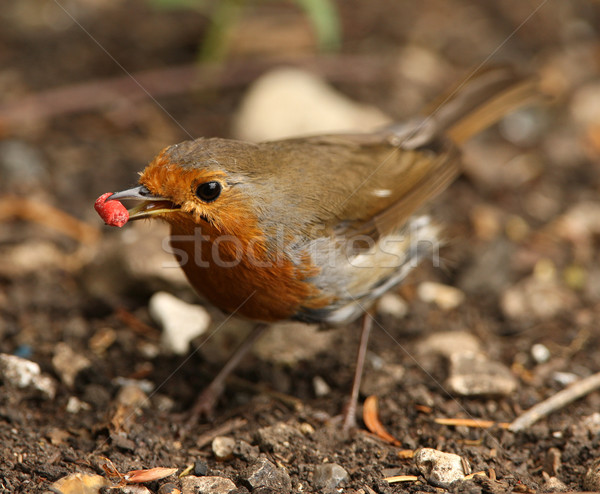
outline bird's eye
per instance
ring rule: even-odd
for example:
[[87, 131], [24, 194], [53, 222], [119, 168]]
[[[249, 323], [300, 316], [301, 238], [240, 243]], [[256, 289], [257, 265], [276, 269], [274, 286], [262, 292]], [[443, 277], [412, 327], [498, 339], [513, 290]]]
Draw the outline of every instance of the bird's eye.
[[217, 199], [221, 193], [222, 187], [220, 183], [216, 181], [211, 181], [199, 185], [196, 189], [195, 194], [198, 198], [205, 202], [211, 202]]

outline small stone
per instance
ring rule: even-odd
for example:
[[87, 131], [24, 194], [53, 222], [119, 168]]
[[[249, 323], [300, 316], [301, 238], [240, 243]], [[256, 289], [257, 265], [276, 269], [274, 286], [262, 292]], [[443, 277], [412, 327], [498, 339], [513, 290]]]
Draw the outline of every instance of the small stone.
[[161, 485], [159, 489], [158, 490], [158, 494], [181, 494], [181, 490], [173, 483], [168, 483]]
[[539, 364], [546, 363], [550, 359], [551, 355], [550, 351], [545, 345], [537, 343], [539, 344], [534, 344], [531, 348], [531, 354], [536, 363]]
[[118, 393], [115, 400], [118, 405], [135, 409], [149, 406], [149, 399], [145, 392], [138, 386], [130, 384], [121, 388]]
[[552, 378], [558, 383], [564, 387], [568, 386], [579, 380], [581, 378], [577, 374], [569, 372], [565, 372], [557, 371], [552, 374]]
[[530, 321], [535, 321], [549, 319], [559, 314], [573, 309], [578, 304], [577, 299], [571, 290], [561, 285], [554, 279], [547, 279], [531, 276], [511, 287], [502, 294], [500, 305], [505, 316], [513, 320]]
[[91, 409], [91, 406], [87, 403], [80, 400], [76, 396], [71, 396], [68, 400], [67, 404], [65, 408], [68, 413], [76, 414], [82, 411]]
[[213, 476], [198, 477], [194, 476], [186, 476], [181, 479], [182, 490], [182, 494], [227, 494], [236, 489], [236, 485], [229, 479], [223, 477]]
[[83, 355], [74, 351], [70, 346], [63, 342], [59, 342], [55, 346], [52, 362], [53, 368], [60, 377], [63, 383], [70, 388], [73, 388], [76, 376], [82, 370], [90, 366], [91, 365], [91, 361]]
[[298, 428], [282, 422], [276, 424], [258, 429], [256, 433], [256, 437], [258, 444], [263, 451], [272, 452], [279, 454], [286, 454], [290, 449], [292, 444], [297, 444], [304, 439], [303, 435], [298, 429]]
[[569, 490], [566, 484], [556, 477], [552, 476], [547, 478], [542, 486], [541, 492], [549, 493], [552, 492], [565, 492]]
[[152, 317], [162, 326], [163, 330], [161, 341], [165, 349], [178, 355], [182, 355], [188, 352], [190, 343], [193, 339], [202, 334], [208, 329], [211, 320], [210, 316], [204, 307], [197, 305], [187, 304], [171, 294], [164, 292], [157, 292], [151, 298], [149, 304], [149, 310]]
[[454, 482], [462, 479], [470, 473], [470, 468], [467, 462], [462, 457], [455, 454], [447, 453], [430, 448], [422, 448], [416, 452], [414, 457], [416, 466], [430, 484], [440, 487], [447, 488]]
[[318, 134], [347, 131], [369, 131], [391, 122], [390, 119], [376, 108], [354, 102], [334, 89], [321, 78], [307, 71], [296, 68], [279, 68], [271, 71], [257, 79], [246, 93], [234, 122], [233, 134], [240, 139], [258, 142], [308, 134]]
[[344, 468], [337, 464], [333, 463], [329, 463], [325, 464], [319, 465], [314, 469], [313, 481], [314, 487], [319, 490], [336, 488], [341, 482], [345, 481], [349, 478], [349, 474]]
[[211, 447], [216, 459], [220, 461], [224, 461], [229, 459], [233, 457], [233, 454], [236, 443], [234, 439], [229, 437], [223, 436], [218, 436], [213, 439]]
[[484, 354], [471, 352], [457, 353], [450, 356], [450, 376], [446, 383], [448, 387], [452, 392], [462, 396], [507, 396], [514, 392], [517, 386], [517, 381], [509, 369], [499, 362], [491, 361]]
[[465, 294], [457, 288], [439, 283], [431, 282], [423, 282], [418, 287], [417, 293], [419, 297], [423, 302], [434, 303], [440, 308], [444, 310], [452, 310], [459, 306], [465, 300]]
[[54, 492], [65, 493], [98, 494], [102, 487], [107, 487], [111, 485], [109, 480], [99, 475], [79, 473], [74, 473], [60, 479], [53, 483], [52, 485]]
[[123, 494], [152, 494], [150, 490], [144, 486], [142, 485], [132, 484], [134, 485], [126, 485], [119, 488], [119, 491]]
[[256, 489], [265, 487], [271, 489], [277, 493], [287, 493], [291, 492], [292, 483], [288, 473], [284, 468], [278, 468], [266, 458], [262, 457], [245, 469], [241, 476], [245, 481], [250, 490], [254, 492]]
[[32, 392], [47, 399], [53, 399], [56, 393], [56, 383], [48, 376], [42, 375], [41, 370], [38, 364], [32, 361], [15, 356], [6, 354], [0, 354], [0, 379], [5, 383], [17, 388]]
[[208, 472], [208, 466], [207, 462], [201, 459], [198, 459], [194, 464], [194, 475], [197, 476], [206, 476]]
[[285, 322], [271, 325], [254, 345], [253, 351], [261, 360], [279, 365], [294, 366], [299, 362], [313, 359], [319, 354], [330, 349], [337, 334], [337, 330], [322, 331], [319, 326], [296, 322]]
[[255, 461], [258, 457], [260, 453], [260, 450], [258, 446], [254, 446], [243, 440], [237, 440], [233, 453], [235, 456], [240, 458], [248, 462]]
[[313, 379], [313, 386], [314, 392], [316, 397], [323, 397], [329, 395], [331, 392], [331, 388], [324, 379], [320, 376], [315, 376]]
[[580, 420], [574, 423], [571, 427], [574, 435], [581, 436], [587, 436], [594, 437], [600, 435], [600, 415], [599, 411], [584, 417]]
[[409, 305], [403, 298], [396, 294], [388, 292], [380, 298], [377, 304], [377, 311], [382, 314], [386, 314], [398, 319], [404, 318], [408, 313], [409, 309]]
[[596, 459], [587, 471], [584, 478], [583, 486], [586, 491], [600, 492], [600, 459]]
[[454, 332], [447, 332], [435, 333], [421, 341], [418, 345], [418, 352], [423, 355], [432, 354], [440, 355], [449, 358], [453, 353], [472, 352], [478, 352], [482, 349], [479, 340], [473, 335], [465, 331], [456, 331]]

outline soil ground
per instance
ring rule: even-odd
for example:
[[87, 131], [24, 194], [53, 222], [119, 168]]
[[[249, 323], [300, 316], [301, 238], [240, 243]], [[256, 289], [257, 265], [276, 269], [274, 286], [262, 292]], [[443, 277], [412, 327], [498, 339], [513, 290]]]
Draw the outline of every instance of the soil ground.
[[[307, 20], [291, 3], [266, 3], [250, 8], [232, 38], [223, 73], [203, 76], [189, 87], [165, 91], [154, 101], [117, 91], [110, 103], [68, 111], [69, 102], [78, 102], [76, 86], [156, 69], [174, 89], [183, 80], [160, 71], [169, 67], [194, 64], [209, 21], [203, 11], [157, 10], [141, 0], [126, 2], [20, 0], [3, 6], [0, 16], [0, 220], [0, 351], [34, 360], [58, 385], [52, 400], [0, 381], [0, 492], [45, 492], [54, 481], [76, 471], [103, 474], [100, 457], [108, 457], [119, 471], [206, 463], [209, 474], [231, 478], [242, 489], [244, 472], [254, 453], [238, 454], [228, 461], [217, 461], [211, 450], [212, 437], [221, 434], [254, 446], [290, 473], [293, 492], [315, 492], [314, 467], [325, 462], [339, 463], [349, 474], [342, 492], [435, 492], [427, 479], [392, 485], [382, 479], [395, 474], [420, 475], [412, 459], [399, 456], [399, 451], [428, 447], [459, 455], [489, 475], [453, 487], [466, 492], [530, 492], [549, 489], [548, 477], [557, 477], [569, 491], [584, 491], [584, 475], [598, 455], [600, 393], [591, 393], [521, 432], [438, 425], [434, 418], [472, 417], [506, 423], [572, 381], [599, 371], [600, 264], [596, 249], [599, 237], [600, 141], [600, 6], [595, 2], [446, 0], [338, 2], [344, 40], [340, 52], [319, 55]], [[149, 223], [133, 233], [102, 227], [91, 206], [99, 194], [132, 186], [140, 169], [164, 146], [187, 139], [184, 128], [194, 136], [230, 136], [231, 121], [249, 83], [276, 60], [312, 67], [348, 96], [402, 120], [481, 62], [509, 62], [525, 72], [538, 73], [553, 102], [492, 130], [466, 146], [466, 172], [435, 204], [450, 240], [442, 252], [443, 270], [423, 264], [398, 291], [410, 308], [404, 318], [379, 313], [369, 349], [368, 365], [379, 400], [380, 420], [402, 445], [391, 445], [367, 433], [360, 421], [359, 430], [344, 438], [331, 420], [342, 409], [350, 386], [359, 331], [358, 325], [332, 332], [329, 346], [289, 366], [253, 356], [244, 363], [219, 405], [213, 420], [180, 438], [180, 417], [220, 365], [201, 352], [171, 357], [161, 350], [160, 331], [148, 313], [148, 301], [155, 291], [166, 290], [193, 304], [199, 300], [177, 274], [157, 275], [143, 248], [162, 239]], [[505, 396], [458, 397], [445, 391], [449, 362], [422, 348], [428, 338], [447, 331], [467, 331], [479, 339], [485, 355], [511, 369], [518, 382], [516, 390]], [[421, 299], [418, 286], [428, 280], [458, 287], [467, 298], [450, 311]], [[138, 410], [119, 394], [124, 378], [147, 381], [154, 389], [147, 405]], [[55, 357], [66, 346], [71, 356], [86, 357], [87, 365], [69, 379], [60, 373]], [[66, 99], [50, 95], [40, 104], [54, 115], [29, 114], [28, 99], [54, 88], [67, 88]], [[315, 395], [315, 377], [329, 384], [326, 396]], [[535, 343], [549, 350], [546, 360], [531, 354]], [[275, 434], [282, 422], [295, 431], [290, 437]], [[392, 368], [404, 370], [401, 378], [389, 380]], [[157, 493], [157, 481], [147, 487]]]

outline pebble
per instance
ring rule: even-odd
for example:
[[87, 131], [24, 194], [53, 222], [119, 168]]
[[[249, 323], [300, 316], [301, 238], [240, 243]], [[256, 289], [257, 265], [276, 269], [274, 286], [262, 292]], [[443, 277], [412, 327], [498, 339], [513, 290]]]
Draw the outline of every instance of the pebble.
[[546, 479], [544, 475], [545, 480], [542, 486], [541, 492], [549, 493], [552, 492], [565, 492], [569, 490], [566, 484], [556, 477], [552, 476], [547, 478]]
[[90, 366], [91, 362], [89, 359], [80, 353], [76, 352], [67, 344], [63, 342], [60, 342], [55, 345], [52, 361], [53, 368], [60, 377], [62, 382], [69, 388], [73, 388], [77, 374], [82, 370]]
[[464, 331], [446, 332], [436, 333], [426, 338], [419, 343], [417, 348], [419, 353], [423, 355], [434, 354], [443, 356], [448, 358], [455, 353], [470, 352], [478, 352], [482, 349], [480, 342], [475, 336], [468, 332]]
[[233, 453], [235, 456], [240, 458], [248, 462], [255, 461], [258, 457], [260, 452], [260, 448], [249, 443], [243, 440], [237, 440]]
[[190, 342], [208, 329], [211, 319], [205, 308], [201, 306], [189, 304], [166, 292], [156, 292], [149, 301], [149, 310], [151, 315], [163, 328], [161, 342], [166, 350], [178, 355], [182, 355], [188, 352]]
[[225, 461], [233, 457], [234, 447], [235, 449], [236, 442], [233, 438], [225, 436], [218, 436], [213, 439], [211, 447], [215, 458], [219, 461]]
[[197, 476], [206, 476], [208, 472], [208, 466], [207, 462], [201, 459], [198, 459], [194, 464], [194, 475]]
[[47, 399], [54, 399], [56, 392], [56, 382], [50, 377], [42, 374], [39, 365], [32, 361], [8, 354], [0, 354], [0, 380], [14, 387], [28, 391]]
[[256, 439], [261, 450], [278, 454], [284, 454], [288, 452], [291, 444], [296, 444], [305, 438], [298, 428], [282, 422], [270, 426], [259, 428], [256, 433]]
[[501, 363], [489, 360], [489, 358], [481, 353], [470, 352], [454, 353], [450, 358], [450, 376], [446, 383], [451, 392], [464, 396], [508, 396], [517, 389], [517, 381], [509, 369]]
[[573, 433], [573, 435], [594, 437], [600, 435], [600, 412], [595, 412], [592, 414], [584, 417], [575, 423], [571, 426]]
[[161, 485], [157, 492], [157, 494], [181, 494], [181, 490], [173, 483], [167, 483], [162, 485]]
[[344, 468], [337, 464], [333, 463], [327, 463], [315, 467], [313, 478], [314, 487], [319, 490], [336, 488], [341, 482], [345, 481], [349, 478], [349, 474]]
[[254, 492], [259, 488], [268, 488], [273, 490], [274, 492], [282, 494], [291, 492], [292, 483], [288, 473], [284, 468], [278, 468], [266, 458], [262, 457], [246, 468], [241, 475], [249, 489]]
[[596, 459], [587, 471], [584, 478], [583, 486], [586, 491], [600, 492], [600, 459]]
[[538, 343], [531, 346], [531, 353], [532, 357], [537, 364], [547, 363], [551, 356], [550, 350], [543, 344]]
[[301, 361], [311, 360], [319, 354], [331, 348], [339, 331], [334, 329], [324, 331], [317, 325], [310, 325], [303, 323], [289, 322], [271, 325], [254, 345], [253, 351], [261, 360], [284, 366], [295, 366]]
[[457, 288], [439, 283], [433, 282], [424, 282], [419, 284], [417, 291], [420, 300], [427, 303], [435, 303], [440, 308], [444, 310], [452, 310], [459, 306], [465, 299], [465, 294]]
[[76, 414], [86, 410], [90, 410], [91, 406], [87, 403], [78, 399], [77, 397], [71, 396], [68, 400], [65, 408], [68, 413]]
[[376, 107], [356, 103], [334, 89], [321, 78], [307, 71], [296, 68], [277, 68], [265, 74], [255, 81], [245, 95], [234, 122], [233, 135], [239, 139], [257, 142], [309, 134], [323, 134], [346, 131], [369, 131], [392, 121]]
[[119, 491], [123, 494], [152, 494], [152, 493], [149, 489], [144, 486], [140, 485], [134, 485], [136, 484], [132, 485], [126, 485], [119, 488]]
[[120, 388], [115, 400], [116, 403], [125, 407], [129, 407], [134, 409], [148, 407], [149, 403], [149, 399], [146, 393], [138, 386], [130, 384]]
[[557, 371], [552, 374], [552, 379], [561, 385], [565, 387], [570, 385], [579, 380], [581, 378], [577, 374], [569, 372], [565, 372]]
[[73, 473], [58, 480], [52, 484], [53, 491], [61, 493], [94, 494], [99, 493], [101, 488], [110, 486], [111, 484], [108, 479], [102, 476], [94, 474]]
[[572, 291], [561, 285], [555, 279], [547, 279], [531, 276], [509, 288], [502, 294], [500, 305], [504, 315], [510, 319], [526, 321], [537, 320], [543, 320], [551, 318], [562, 312], [566, 312], [574, 308], [577, 304], [577, 299]]
[[186, 476], [181, 479], [182, 490], [182, 494], [227, 494], [236, 489], [236, 485], [231, 480], [227, 478], [215, 476], [206, 476], [202, 477], [190, 476]]
[[470, 473], [470, 468], [467, 462], [459, 455], [444, 452], [430, 448], [422, 448], [416, 452], [414, 458], [416, 466], [429, 483], [435, 486], [445, 488], [454, 482], [462, 479]]
[[409, 305], [403, 298], [396, 294], [388, 292], [380, 298], [377, 304], [377, 311], [381, 314], [388, 315], [398, 319], [404, 318], [409, 313]]
[[313, 379], [313, 386], [314, 392], [316, 397], [323, 397], [329, 395], [331, 392], [331, 388], [327, 383], [322, 377], [317, 375]]

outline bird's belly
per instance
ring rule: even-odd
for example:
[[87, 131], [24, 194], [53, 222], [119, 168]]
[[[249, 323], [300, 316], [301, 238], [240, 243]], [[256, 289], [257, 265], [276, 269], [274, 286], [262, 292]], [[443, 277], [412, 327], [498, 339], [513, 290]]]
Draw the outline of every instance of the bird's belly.
[[233, 255], [224, 248], [214, 247], [214, 243], [208, 241], [198, 242], [188, 238], [181, 239], [180, 235], [172, 235], [171, 242], [173, 251], [191, 285], [217, 307], [227, 313], [243, 316], [250, 319], [268, 322], [291, 319], [303, 305], [325, 305], [327, 301], [319, 301], [318, 290], [307, 279], [314, 273], [309, 265], [298, 265], [286, 259], [259, 259], [241, 250]]

